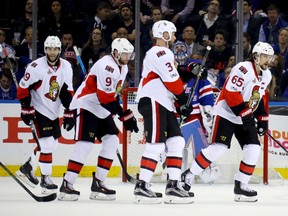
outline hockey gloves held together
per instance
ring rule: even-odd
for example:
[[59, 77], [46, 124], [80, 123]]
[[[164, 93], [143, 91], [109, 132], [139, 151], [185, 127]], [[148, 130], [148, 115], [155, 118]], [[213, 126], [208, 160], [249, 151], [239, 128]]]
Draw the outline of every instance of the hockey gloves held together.
[[75, 123], [74, 115], [73, 111], [69, 110], [64, 110], [63, 119], [63, 124], [64, 130], [65, 128], [68, 132], [69, 131], [74, 127]]
[[30, 121], [34, 121], [35, 119], [35, 111], [34, 107], [28, 107], [22, 106], [21, 109], [21, 118], [24, 123], [29, 126]]
[[133, 132], [133, 131], [137, 133], [139, 130], [137, 125], [137, 121], [135, 117], [134, 116], [133, 112], [129, 109], [124, 112], [123, 113], [119, 118], [120, 121], [122, 121], [125, 128], [125, 130], [129, 130], [129, 131]]
[[260, 136], [262, 136], [267, 132], [268, 128], [268, 118], [270, 117], [266, 116], [258, 116], [257, 121], [258, 119], [257, 124], [257, 131]]
[[243, 126], [243, 130], [247, 130], [248, 131], [254, 128], [255, 128], [255, 123], [253, 114], [252, 109], [248, 107], [249, 108], [247, 108], [240, 112], [240, 116], [242, 119]]
[[190, 102], [189, 106], [186, 105], [187, 99], [188, 101], [188, 97], [184, 92], [181, 94], [176, 96], [178, 100], [176, 100], [176, 110], [177, 112], [184, 121], [187, 117], [189, 117], [192, 111], [193, 111], [193, 107], [191, 103]]

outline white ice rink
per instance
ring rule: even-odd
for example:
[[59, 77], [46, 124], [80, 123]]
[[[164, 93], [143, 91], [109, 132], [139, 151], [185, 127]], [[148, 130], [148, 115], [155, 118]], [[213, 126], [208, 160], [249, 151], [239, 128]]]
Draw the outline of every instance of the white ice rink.
[[[10, 177], [0, 177], [0, 216], [95, 216], [173, 216], [232, 216], [288, 216], [288, 183], [283, 181], [272, 182], [268, 185], [258, 184], [250, 184], [251, 188], [258, 191], [258, 202], [254, 203], [237, 203], [233, 201], [233, 184], [219, 184], [209, 185], [199, 184], [193, 185], [192, 190], [195, 194], [195, 202], [192, 204], [151, 204], [141, 205], [132, 203], [134, 186], [130, 183], [122, 183], [119, 178], [108, 179], [106, 185], [117, 191], [117, 199], [114, 201], [95, 201], [89, 199], [91, 182], [91, 178], [79, 178], [75, 184], [75, 188], [81, 191], [80, 199], [75, 202], [65, 202], [56, 200], [51, 202], [43, 203], [37, 202]], [[165, 184], [161, 183], [155, 183], [151, 189], [164, 193]], [[55, 183], [61, 185], [62, 179], [60, 178], [54, 178]], [[40, 186], [32, 191], [40, 196]]]

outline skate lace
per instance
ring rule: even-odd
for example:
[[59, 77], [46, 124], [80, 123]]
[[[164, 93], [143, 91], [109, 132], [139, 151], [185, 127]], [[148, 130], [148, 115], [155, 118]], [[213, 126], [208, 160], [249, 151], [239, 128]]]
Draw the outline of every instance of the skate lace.
[[185, 177], [185, 183], [189, 185], [190, 187], [192, 184], [194, 179], [194, 175], [190, 172], [189, 171]]
[[50, 185], [54, 184], [51, 178], [50, 179], [50, 175], [49, 177], [48, 175], [44, 177], [44, 180], [46, 184]]
[[250, 189], [247, 184], [241, 184], [240, 187], [242, 190], [249, 192], [253, 192], [255, 190]]

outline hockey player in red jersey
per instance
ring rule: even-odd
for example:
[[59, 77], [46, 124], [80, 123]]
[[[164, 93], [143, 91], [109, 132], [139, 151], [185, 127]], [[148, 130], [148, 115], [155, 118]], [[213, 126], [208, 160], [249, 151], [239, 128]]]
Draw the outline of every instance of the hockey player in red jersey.
[[61, 52], [61, 42], [57, 36], [48, 36], [44, 43], [44, 49], [46, 56], [37, 59], [29, 64], [25, 72], [24, 77], [20, 80], [17, 97], [20, 101], [21, 105], [21, 118], [25, 124], [34, 127], [39, 138], [39, 144], [36, 148], [27, 162], [21, 166], [17, 174], [32, 187], [34, 187], [39, 183], [38, 179], [34, 176], [33, 166], [37, 150], [40, 151], [39, 163], [41, 174], [41, 180], [40, 185], [42, 188], [42, 193], [50, 192], [58, 188], [52, 181], [50, 177], [52, 170], [52, 159], [53, 153], [58, 144], [58, 139], [61, 135], [61, 131], [59, 122], [60, 106], [63, 105], [65, 109], [63, 122], [64, 128], [68, 131], [74, 127], [74, 123], [73, 112], [68, 109], [74, 93], [73, 91], [72, 80], [73, 72], [69, 62], [59, 57]]
[[180, 184], [179, 180], [181, 175], [182, 155], [185, 143], [184, 139], [181, 133], [180, 128], [174, 113], [175, 108], [174, 104], [175, 100], [179, 107], [178, 111], [180, 115], [185, 117], [189, 116], [192, 110], [192, 106], [186, 107], [187, 97], [184, 92], [183, 84], [181, 80], [178, 72], [174, 64], [175, 60], [172, 52], [169, 48], [176, 39], [175, 35], [176, 29], [175, 25], [171, 22], [162, 19], [154, 24], [152, 30], [153, 36], [156, 40], [156, 44], [147, 52], [143, 62], [142, 78], [137, 93], [138, 109], [144, 120], [144, 132], [146, 136], [146, 145], [141, 160], [139, 180], [137, 182], [134, 191], [135, 198], [134, 203], [162, 203], [162, 193], [153, 192], [148, 186], [151, 180], [161, 153], [165, 150], [165, 143], [167, 147], [167, 156], [166, 161], [169, 178], [166, 186], [164, 203], [189, 203], [193, 202], [193, 193], [189, 193], [184, 190]]
[[85, 80], [77, 90], [71, 104], [70, 109], [77, 109], [76, 128], [75, 138], [76, 142], [74, 150], [69, 160], [68, 164], [67, 173], [65, 174], [58, 198], [60, 200], [69, 201], [78, 200], [80, 192], [75, 190], [73, 186], [85, 162], [87, 156], [93, 146], [96, 137], [102, 143], [100, 152], [98, 158], [97, 169], [96, 173], [92, 173], [93, 177], [92, 182], [90, 199], [95, 200], [99, 199], [112, 200], [116, 199], [116, 191], [108, 188], [103, 184], [112, 164], [119, 142], [118, 133], [118, 129], [112, 117], [117, 114], [123, 123], [126, 130], [138, 132], [137, 122], [131, 110], [123, 111], [121, 106], [117, 98], [117, 94], [121, 91], [122, 85], [128, 72], [128, 68], [127, 64], [133, 55], [134, 51], [133, 45], [126, 38], [117, 38], [113, 40], [111, 47], [111, 55], [107, 55], [103, 57], [94, 64]]
[[[238, 202], [257, 202], [257, 192], [248, 188], [248, 183], [253, 173], [260, 154], [260, 143], [257, 134], [264, 135], [268, 128], [268, 112], [263, 105], [266, 103], [264, 95], [271, 80], [271, 74], [268, 68], [269, 63], [273, 60], [274, 50], [268, 43], [258, 42], [253, 48], [252, 53], [252, 57], [250, 61], [241, 62], [234, 66], [223, 87], [213, 111], [214, 117], [214, 122], [212, 132], [212, 144], [200, 152], [192, 163], [189, 169], [182, 174], [182, 181], [185, 181], [184, 188], [189, 191], [195, 175], [197, 175], [204, 169], [209, 166], [212, 162], [217, 160], [228, 151], [230, 147], [233, 134], [234, 134], [240, 145], [243, 151], [243, 158], [240, 164], [238, 173], [235, 176], [234, 192], [235, 196], [234, 200]], [[255, 126], [255, 117], [257, 120], [257, 126]]]

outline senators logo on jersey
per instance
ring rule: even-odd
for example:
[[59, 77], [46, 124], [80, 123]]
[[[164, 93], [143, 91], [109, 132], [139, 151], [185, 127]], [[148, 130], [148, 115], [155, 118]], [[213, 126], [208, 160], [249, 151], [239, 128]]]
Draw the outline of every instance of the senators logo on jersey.
[[254, 86], [253, 90], [252, 91], [252, 95], [249, 100], [249, 106], [254, 112], [257, 108], [261, 98], [260, 97], [259, 88], [261, 87], [257, 86]]
[[60, 88], [58, 82], [56, 80], [56, 76], [52, 76], [50, 79], [49, 88], [49, 92], [45, 94], [45, 98], [46, 96], [47, 98], [53, 100], [51, 101], [56, 101], [57, 98], [59, 94]]

